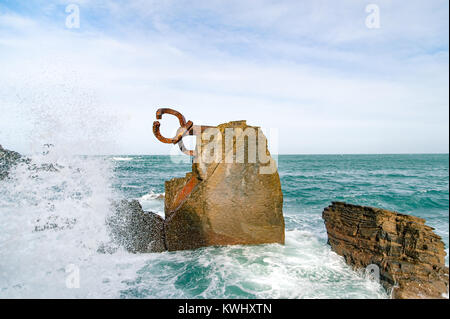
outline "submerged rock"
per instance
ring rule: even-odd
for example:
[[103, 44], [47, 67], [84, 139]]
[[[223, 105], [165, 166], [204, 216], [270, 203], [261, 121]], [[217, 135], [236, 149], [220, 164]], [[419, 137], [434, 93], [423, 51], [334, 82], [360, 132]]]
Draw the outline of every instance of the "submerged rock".
[[0, 181], [8, 176], [8, 172], [12, 166], [14, 166], [21, 159], [21, 155], [19, 153], [5, 149], [0, 145]]
[[161, 252], [166, 250], [164, 242], [164, 219], [155, 213], [149, 212], [144, 212], [141, 206], [137, 200], [128, 201], [123, 199], [122, 201], [113, 203], [113, 210], [112, 215], [108, 218], [106, 222], [109, 227], [112, 239], [117, 243], [129, 251], [135, 253]]
[[428, 298], [443, 298], [443, 294], [448, 294], [449, 279], [448, 274], [448, 267], [445, 267], [445, 246], [440, 237], [433, 232], [433, 228], [425, 225], [425, 220], [414, 216], [401, 214], [383, 209], [353, 205], [339, 202], [334, 202], [322, 212], [328, 236], [328, 241], [333, 251], [344, 257], [347, 263], [355, 268], [365, 268], [371, 265], [378, 265], [380, 282], [388, 291], [392, 291], [392, 297], [397, 299]]
[[[283, 198], [279, 176], [275, 164], [267, 148], [267, 140], [259, 128], [246, 125], [245, 121], [226, 123], [213, 128], [219, 137], [219, 149], [226, 150], [212, 161], [205, 161], [205, 153], [199, 153], [199, 149], [210, 151], [210, 139], [203, 139], [197, 136], [196, 155], [193, 159], [192, 171], [183, 178], [175, 178], [165, 183], [165, 234], [166, 246], [169, 251], [191, 249], [207, 246], [218, 245], [284, 243], [285, 237], [285, 228], [282, 210]], [[235, 137], [227, 149], [225, 133], [231, 129]]]

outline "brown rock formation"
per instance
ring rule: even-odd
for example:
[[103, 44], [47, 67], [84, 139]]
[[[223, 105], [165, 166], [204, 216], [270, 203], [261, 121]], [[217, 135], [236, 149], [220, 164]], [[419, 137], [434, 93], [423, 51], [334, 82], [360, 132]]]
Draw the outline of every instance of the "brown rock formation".
[[[216, 128], [222, 149], [220, 156], [212, 162], [205, 161], [201, 154], [195, 157], [191, 172], [183, 178], [175, 178], [165, 183], [165, 237], [167, 249], [171, 251], [197, 248], [202, 246], [244, 244], [284, 243], [284, 220], [282, 212], [283, 200], [280, 181], [276, 167], [271, 171], [270, 167], [275, 164], [267, 148], [267, 141], [261, 131], [256, 127], [247, 126], [245, 121], [238, 121], [220, 125]], [[236, 132], [235, 139], [231, 139], [232, 149], [226, 148], [225, 129], [232, 129]], [[197, 137], [197, 149], [205, 149], [210, 141]], [[258, 154], [257, 162], [252, 161], [252, 155]], [[258, 153], [259, 145], [263, 147], [263, 152]], [[242, 149], [246, 155], [242, 156], [238, 154]]]
[[445, 267], [444, 260], [446, 254], [444, 244], [439, 236], [434, 233], [432, 228], [426, 225], [424, 219], [377, 208], [359, 206], [338, 202], [334, 202], [322, 212], [328, 235], [328, 242], [336, 253], [344, 257], [346, 262], [355, 268], [365, 268], [372, 264], [378, 265], [380, 272], [380, 282], [389, 292], [392, 288], [393, 298], [399, 299], [422, 298], [442, 298], [444, 294], [448, 294], [449, 279], [448, 274], [448, 267]]
[[[113, 241], [132, 252], [150, 252], [184, 250], [215, 245], [285, 243], [284, 218], [282, 212], [283, 198], [279, 176], [274, 161], [271, 157], [267, 147], [267, 140], [259, 128], [247, 126], [245, 121], [239, 121], [206, 128], [214, 130], [218, 143], [212, 144], [222, 150], [211, 162], [200, 150], [209, 150], [211, 139], [198, 136], [196, 150], [191, 172], [187, 173], [184, 178], [175, 178], [165, 183], [165, 220], [152, 212], [144, 212], [138, 201], [122, 201], [114, 205], [113, 213], [107, 221]], [[226, 132], [230, 133], [230, 128], [234, 136], [225, 138]], [[101, 246], [101, 251], [112, 250]]]

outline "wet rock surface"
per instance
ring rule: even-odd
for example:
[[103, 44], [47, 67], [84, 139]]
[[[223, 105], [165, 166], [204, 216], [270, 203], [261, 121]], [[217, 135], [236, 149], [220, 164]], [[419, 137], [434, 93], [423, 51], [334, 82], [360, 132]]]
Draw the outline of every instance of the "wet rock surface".
[[137, 200], [113, 202], [112, 215], [108, 218], [106, 222], [109, 227], [113, 241], [126, 249], [130, 252], [137, 253], [142, 253], [161, 252], [166, 250], [164, 242], [164, 219], [160, 216], [151, 212], [144, 212], [141, 206]]
[[370, 265], [378, 265], [380, 272], [380, 282], [388, 291], [392, 291], [392, 297], [396, 299], [442, 298], [444, 294], [448, 294], [449, 279], [448, 274], [448, 269], [445, 265], [445, 246], [440, 237], [433, 232], [433, 228], [425, 225], [425, 219], [377, 208], [360, 206], [338, 202], [334, 202], [322, 212], [328, 236], [328, 241], [333, 251], [344, 257], [346, 262], [354, 268], [365, 268]]
[[16, 152], [5, 149], [0, 145], [0, 180], [6, 178], [11, 167], [17, 164], [20, 159], [22, 158], [20, 154]]
[[[20, 154], [16, 152], [5, 149], [0, 145], [0, 180], [8, 178], [10, 170], [15, 166], [20, 164], [25, 165], [26, 169], [32, 172], [46, 171], [51, 172], [57, 172], [65, 167], [57, 163], [43, 163], [39, 164], [33, 163], [31, 159]], [[47, 155], [49, 153], [49, 149], [53, 146], [50, 144], [45, 144], [44, 147], [43, 155]]]

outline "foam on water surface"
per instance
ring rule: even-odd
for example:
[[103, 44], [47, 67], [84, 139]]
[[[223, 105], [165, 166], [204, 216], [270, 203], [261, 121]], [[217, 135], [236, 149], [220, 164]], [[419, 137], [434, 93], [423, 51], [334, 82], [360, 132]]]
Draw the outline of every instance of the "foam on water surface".
[[130, 161], [134, 159], [131, 157], [112, 157], [113, 160], [118, 161]]
[[[154, 156], [141, 156], [132, 161], [111, 161], [109, 157], [83, 157], [56, 153], [31, 157], [34, 167], [47, 167], [51, 164], [54, 169], [30, 169], [28, 164], [19, 165], [11, 172], [9, 180], [0, 181], [0, 297], [65, 298], [79, 297], [106, 298], [355, 298], [388, 298], [387, 294], [378, 284], [351, 270], [338, 255], [332, 252], [326, 242], [326, 235], [320, 212], [332, 200], [341, 200], [393, 209], [426, 218], [444, 240], [448, 251], [448, 156], [424, 160], [420, 157], [407, 168], [397, 168], [397, 172], [376, 170], [374, 162], [364, 158], [328, 157], [280, 157], [280, 174], [285, 197], [286, 245], [210, 247], [198, 250], [149, 254], [131, 254], [119, 248], [111, 254], [98, 249], [110, 239], [105, 224], [112, 199], [134, 198], [139, 200], [144, 209], [159, 212], [162, 216], [164, 202], [160, 197], [164, 190], [164, 180], [177, 176], [182, 176], [191, 169], [189, 163], [176, 166], [166, 157]], [[80, 288], [67, 288], [73, 264], [79, 269]], [[391, 158], [387, 162], [395, 166], [396, 161]], [[384, 174], [381, 179], [370, 174]]]

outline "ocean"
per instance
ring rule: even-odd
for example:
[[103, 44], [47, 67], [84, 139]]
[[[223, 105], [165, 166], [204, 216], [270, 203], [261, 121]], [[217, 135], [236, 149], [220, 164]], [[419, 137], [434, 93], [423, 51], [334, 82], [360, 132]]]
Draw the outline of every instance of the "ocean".
[[110, 212], [110, 201], [119, 198], [138, 199], [145, 210], [153, 211], [163, 215], [163, 201], [157, 196], [164, 193], [164, 181], [174, 177], [181, 177], [192, 169], [188, 156], [174, 161], [170, 156], [69, 156], [56, 153], [32, 155], [32, 162], [38, 166], [53, 163], [51, 170], [28, 169], [27, 165], [19, 165], [10, 172], [10, 179], [0, 181], [0, 298], [283, 298], [390, 298], [378, 283], [365, 276], [363, 272], [354, 272], [327, 244], [327, 237], [321, 213], [332, 201], [343, 201], [354, 204], [374, 206], [424, 218], [444, 240], [448, 255], [449, 235], [449, 155], [281, 155], [277, 158], [284, 199], [284, 213], [286, 224], [286, 245], [277, 245], [211, 247], [190, 251], [138, 254], [129, 253], [122, 249], [106, 252], [98, 248], [110, 239], [104, 221]]

